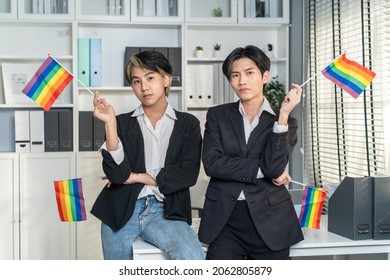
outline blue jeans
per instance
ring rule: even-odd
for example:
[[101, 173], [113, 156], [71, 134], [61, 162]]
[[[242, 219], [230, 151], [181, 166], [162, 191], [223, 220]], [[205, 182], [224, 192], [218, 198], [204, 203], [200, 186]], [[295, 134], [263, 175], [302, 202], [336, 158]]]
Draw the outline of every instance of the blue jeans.
[[104, 259], [109, 260], [116, 260], [133, 259], [133, 253], [132, 244], [139, 236], [148, 242], [167, 252], [171, 259], [178, 260], [186, 260], [205, 259], [205, 254], [195, 233], [187, 223], [183, 221], [173, 220], [168, 220], [164, 218], [164, 204], [160, 202], [153, 196], [148, 196], [137, 200], [135, 206], [134, 212], [131, 218], [123, 228], [116, 232], [102, 222], [101, 233]]

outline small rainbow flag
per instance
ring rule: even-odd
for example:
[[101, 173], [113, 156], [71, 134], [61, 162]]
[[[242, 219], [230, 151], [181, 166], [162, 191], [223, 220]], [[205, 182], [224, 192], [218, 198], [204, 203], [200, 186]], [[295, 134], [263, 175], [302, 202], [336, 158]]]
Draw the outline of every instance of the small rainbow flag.
[[49, 56], [35, 73], [32, 78], [25, 87], [22, 92], [34, 101], [39, 105], [45, 110], [48, 111], [59, 96], [65, 88], [73, 79], [73, 75], [70, 73], [55, 60], [50, 56]]
[[376, 73], [354, 61], [347, 59], [345, 52], [341, 56], [336, 59], [329, 65], [321, 71], [324, 76], [340, 87], [356, 99], [371, 82], [375, 76]]
[[302, 199], [302, 205], [299, 218], [301, 228], [302, 227], [312, 228], [319, 229], [320, 227], [320, 222], [324, 201], [325, 201], [326, 191], [318, 188], [305, 186], [305, 187]]
[[87, 219], [86, 214], [83, 194], [82, 187], [82, 181], [80, 177], [76, 179], [72, 179], [59, 181], [54, 181], [54, 186], [55, 188], [57, 205], [61, 221], [66, 222], [83, 221]]

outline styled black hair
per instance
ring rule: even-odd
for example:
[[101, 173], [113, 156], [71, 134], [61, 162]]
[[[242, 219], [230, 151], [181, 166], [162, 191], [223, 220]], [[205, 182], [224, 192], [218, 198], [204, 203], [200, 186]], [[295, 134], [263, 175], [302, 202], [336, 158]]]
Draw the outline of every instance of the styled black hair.
[[[168, 60], [162, 53], [155, 51], [143, 51], [132, 56], [126, 67], [126, 77], [127, 81], [131, 84], [131, 72], [133, 67], [136, 66], [145, 69], [160, 73], [164, 77], [167, 75], [171, 77], [172, 75], [172, 67]], [[170, 84], [165, 90], [166, 97], [168, 96], [170, 89]]]
[[271, 64], [269, 57], [260, 49], [257, 46], [249, 45], [244, 48], [243, 47], [239, 47], [233, 50], [227, 57], [224, 61], [222, 67], [223, 72], [229, 81], [231, 77], [231, 68], [233, 63], [237, 60], [243, 58], [248, 58], [252, 60], [256, 64], [260, 71], [262, 75], [266, 72], [270, 70]]

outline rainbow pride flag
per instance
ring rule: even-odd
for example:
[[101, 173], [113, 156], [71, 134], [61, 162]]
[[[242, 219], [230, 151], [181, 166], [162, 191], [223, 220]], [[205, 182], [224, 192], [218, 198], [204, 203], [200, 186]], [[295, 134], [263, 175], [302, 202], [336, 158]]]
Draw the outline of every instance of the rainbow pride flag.
[[346, 54], [344, 53], [321, 71], [324, 76], [331, 81], [344, 90], [356, 99], [371, 82], [375, 76], [376, 73], [354, 61], [352, 61], [346, 58]]
[[305, 186], [302, 198], [302, 204], [299, 219], [301, 227], [313, 228], [318, 229], [320, 228], [320, 222], [324, 201], [325, 201], [326, 191], [318, 188]]
[[87, 219], [86, 214], [83, 194], [82, 187], [82, 181], [80, 177], [76, 179], [72, 179], [59, 181], [54, 181], [54, 184], [56, 195], [57, 206], [61, 221], [66, 222], [83, 221]]
[[50, 56], [49, 56], [35, 73], [32, 78], [25, 87], [22, 92], [34, 101], [39, 105], [45, 110], [48, 111], [59, 96], [66, 87], [73, 79], [73, 75], [64, 68], [55, 60]]

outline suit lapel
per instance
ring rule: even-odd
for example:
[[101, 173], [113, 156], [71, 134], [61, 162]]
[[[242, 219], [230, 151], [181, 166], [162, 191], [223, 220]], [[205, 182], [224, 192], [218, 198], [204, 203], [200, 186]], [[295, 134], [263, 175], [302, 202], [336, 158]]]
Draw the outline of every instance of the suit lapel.
[[126, 151], [130, 156], [130, 161], [137, 166], [142, 166], [143, 170], [136, 170], [139, 172], [145, 172], [146, 168], [145, 163], [144, 142], [142, 132], [136, 117], [130, 117], [130, 115], [128, 120], [127, 125], [122, 128], [122, 134], [123, 136], [122, 143], [126, 143]]
[[269, 129], [269, 126], [272, 125], [272, 127], [276, 119], [275, 116], [274, 116], [269, 113], [265, 111], [261, 114], [258, 124], [252, 132], [248, 140], [247, 148], [248, 152], [250, 150], [252, 146], [264, 131]]
[[239, 102], [235, 102], [237, 103], [233, 103], [228, 114], [229, 119], [231, 123], [232, 127], [237, 139], [241, 151], [243, 156], [247, 155], [246, 154], [247, 147], [246, 146], [245, 138], [245, 134], [242, 116], [239, 111], [238, 106], [239, 106]]
[[187, 137], [180, 125], [180, 121], [179, 118], [180, 118], [177, 114], [177, 118], [178, 118], [175, 122], [173, 130], [170, 138], [165, 161], [166, 166], [167, 164], [171, 164], [176, 157], [176, 156], [181, 149], [184, 142], [184, 138]]

